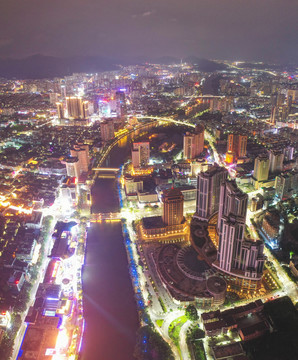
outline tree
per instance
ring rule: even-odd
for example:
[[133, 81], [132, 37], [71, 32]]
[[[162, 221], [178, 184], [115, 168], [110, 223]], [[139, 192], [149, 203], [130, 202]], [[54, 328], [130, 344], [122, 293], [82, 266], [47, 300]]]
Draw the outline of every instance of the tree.
[[30, 294], [32, 287], [33, 286], [29, 283], [25, 282], [17, 298], [16, 299], [14, 306], [14, 311], [20, 313], [24, 312], [27, 308], [28, 303], [30, 299]]
[[198, 318], [198, 314], [196, 309], [194, 305], [188, 305], [185, 311], [185, 315], [189, 320], [196, 321]]
[[153, 330], [150, 326], [147, 325], [140, 328], [137, 332], [137, 338], [135, 350], [134, 355], [137, 360], [174, 360], [174, 356], [168, 343], [164, 341], [164, 340], [157, 332]]
[[8, 359], [11, 357], [13, 349], [13, 339], [6, 335], [5, 334], [1, 342], [0, 347], [0, 358], [3, 359]]

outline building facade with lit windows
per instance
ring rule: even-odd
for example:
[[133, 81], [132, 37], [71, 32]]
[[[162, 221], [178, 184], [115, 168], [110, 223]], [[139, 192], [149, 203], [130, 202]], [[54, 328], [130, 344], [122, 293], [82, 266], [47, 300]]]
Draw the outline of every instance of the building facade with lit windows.
[[159, 216], [143, 218], [139, 228], [139, 237], [145, 241], [157, 241], [166, 243], [189, 241], [189, 226], [183, 215], [183, 204], [184, 200], [183, 195], [180, 190], [173, 188], [163, 192], [163, 215]]
[[73, 119], [86, 119], [88, 116], [88, 107], [89, 109], [88, 101], [83, 101], [82, 98], [78, 97], [67, 97], [66, 100], [66, 105], [68, 116], [68, 118]]
[[127, 114], [126, 97], [125, 92], [120, 90], [121, 91], [117, 91], [115, 95], [116, 105], [116, 113], [118, 117], [122, 117], [126, 115]]
[[219, 198], [220, 186], [221, 182], [227, 179], [228, 173], [226, 169], [215, 164], [206, 171], [198, 174], [197, 181], [197, 191], [196, 212], [194, 216], [199, 219], [206, 221], [216, 212], [218, 211], [219, 205]]
[[78, 158], [77, 171], [79, 176], [83, 173], [87, 173], [88, 171], [90, 161], [89, 156], [89, 146], [85, 144], [79, 144], [73, 145], [73, 147], [70, 151], [71, 156], [74, 158]]
[[139, 142], [137, 143], [133, 143], [132, 154], [132, 164], [134, 168], [137, 168], [147, 166], [149, 162], [150, 154], [150, 143], [148, 142]]
[[257, 290], [260, 285], [260, 281], [262, 277], [265, 259], [263, 254], [264, 248], [263, 242], [259, 240], [251, 240], [245, 238], [245, 226], [247, 208], [248, 196], [238, 188], [235, 181], [226, 180], [221, 186], [220, 193], [220, 201], [218, 217], [218, 225], [219, 243], [217, 255], [217, 259], [213, 265], [216, 268], [227, 275], [228, 283], [231, 283], [235, 289], [242, 290]]
[[254, 166], [254, 174], [253, 176], [256, 181], [260, 182], [268, 180], [269, 172], [269, 166], [270, 162], [269, 161], [269, 157], [265, 154], [261, 154], [255, 159]]
[[204, 126], [202, 125], [197, 125], [194, 133], [190, 133], [188, 132], [184, 135], [183, 142], [183, 147], [184, 159], [193, 159], [195, 158], [203, 152], [204, 148]]
[[104, 121], [100, 123], [100, 125], [101, 137], [102, 141], [108, 141], [114, 138], [114, 124], [112, 119], [111, 119]]
[[227, 147], [226, 160], [227, 163], [232, 163], [236, 161], [238, 159], [242, 158], [246, 156], [247, 142], [247, 137], [246, 135], [238, 134], [234, 134], [232, 133], [228, 135]]
[[59, 102], [56, 103], [57, 109], [57, 113], [58, 119], [64, 119], [64, 108], [63, 103]]
[[183, 208], [184, 198], [182, 193], [179, 189], [175, 188], [172, 188], [164, 192], [162, 197], [163, 205], [163, 217], [162, 215], [163, 223], [167, 226], [178, 225], [182, 223], [184, 217], [183, 214]]
[[[227, 180], [227, 174], [220, 167], [213, 169], [214, 175], [218, 171], [222, 171], [223, 176], [220, 181], [220, 184], [215, 185], [214, 191], [207, 192], [208, 186], [204, 187], [204, 177], [211, 183], [211, 176], [207, 176], [210, 169], [204, 173], [198, 174], [198, 183], [197, 210], [192, 220], [190, 230], [190, 237], [192, 245], [199, 255], [199, 258], [204, 260], [217, 271], [220, 272], [227, 282], [229, 291], [233, 291], [240, 294], [257, 291], [261, 286], [261, 282], [265, 259], [263, 254], [264, 248], [264, 243], [260, 240], [252, 240], [245, 237], [246, 217], [248, 199], [247, 194], [243, 193], [237, 186], [235, 181], [231, 180]], [[215, 191], [219, 191], [217, 205], [212, 210], [208, 210], [207, 204], [214, 195]]]

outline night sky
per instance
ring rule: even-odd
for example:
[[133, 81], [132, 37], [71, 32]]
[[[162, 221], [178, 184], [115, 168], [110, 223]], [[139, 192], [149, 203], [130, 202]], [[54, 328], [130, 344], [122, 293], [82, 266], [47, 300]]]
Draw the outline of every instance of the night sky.
[[95, 55], [118, 58], [157, 57], [165, 56], [186, 57], [192, 55], [207, 58], [242, 60], [261, 60], [283, 62], [298, 62], [298, 0], [293, 0], [132, 0], [0, 0], [0, 57], [22, 57], [38, 54], [60, 56]]

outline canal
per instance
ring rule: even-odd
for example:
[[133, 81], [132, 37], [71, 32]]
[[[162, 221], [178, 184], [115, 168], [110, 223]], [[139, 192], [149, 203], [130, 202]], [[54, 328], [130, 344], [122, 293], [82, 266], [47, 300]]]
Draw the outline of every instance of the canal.
[[[86, 259], [83, 274], [84, 314], [86, 323], [82, 349], [81, 360], [134, 360], [133, 355], [136, 337], [136, 332], [139, 327], [137, 309], [133, 289], [129, 273], [127, 257], [122, 232], [121, 222], [112, 223], [93, 223], [88, 233]], [[118, 212], [120, 207], [116, 179], [97, 178], [92, 189], [92, 213], [107, 212]], [[117, 168], [121, 166], [130, 156], [132, 139], [150, 130], [151, 126], [122, 139], [118, 143], [111, 151], [103, 166]]]
[[[138, 320], [137, 309], [128, 268], [128, 264], [122, 231], [121, 222], [115, 223], [93, 223], [88, 233], [87, 243], [86, 260], [83, 273], [84, 315], [86, 324], [82, 348], [82, 360], [133, 360], [133, 356]], [[116, 179], [97, 178], [92, 189], [92, 213], [107, 212], [118, 212], [120, 208]], [[118, 168], [123, 164], [130, 155], [131, 137], [124, 137], [111, 151], [103, 166]]]

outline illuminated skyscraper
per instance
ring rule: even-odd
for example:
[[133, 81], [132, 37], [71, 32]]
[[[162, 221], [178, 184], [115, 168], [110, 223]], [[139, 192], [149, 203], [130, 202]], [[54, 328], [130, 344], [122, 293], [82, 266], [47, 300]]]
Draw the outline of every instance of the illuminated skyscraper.
[[78, 175], [81, 175], [83, 173], [87, 173], [88, 171], [90, 161], [89, 158], [89, 146], [85, 144], [76, 144], [78, 145], [74, 145], [72, 149], [70, 151], [71, 156], [73, 157], [77, 157], [78, 159], [77, 169]]
[[239, 158], [245, 157], [246, 156], [247, 142], [247, 136], [245, 135], [239, 135], [241, 134], [237, 135], [236, 148], [236, 156]]
[[184, 159], [193, 159], [202, 153], [204, 149], [204, 126], [202, 125], [197, 125], [193, 134], [188, 132], [184, 135], [184, 143], [183, 147], [184, 155]]
[[83, 101], [82, 104], [82, 119], [87, 119], [89, 116], [89, 102], [87, 101]]
[[132, 163], [134, 168], [136, 168], [148, 165], [150, 156], [150, 143], [148, 142], [141, 142], [137, 143], [133, 143], [132, 156]]
[[265, 154], [261, 154], [255, 159], [254, 166], [254, 179], [256, 179], [258, 181], [264, 181], [268, 180], [269, 172], [269, 157]]
[[217, 262], [213, 265], [223, 272], [238, 279], [238, 283], [240, 288], [252, 289], [257, 287], [255, 280], [260, 280], [262, 276], [265, 258], [263, 254], [264, 246], [260, 239], [256, 241], [245, 239], [245, 226], [247, 206], [248, 196], [238, 188], [235, 181], [230, 181], [226, 180], [221, 186], [220, 193], [220, 202], [218, 220], [219, 246], [217, 257]]
[[57, 113], [58, 119], [64, 119], [64, 108], [63, 103], [59, 102], [56, 103], [57, 109]]
[[279, 172], [281, 172], [283, 169], [284, 153], [281, 151], [270, 150], [269, 153], [269, 172], [272, 174]]
[[66, 159], [66, 164], [67, 176], [72, 177], [74, 177], [78, 178], [80, 174], [79, 163], [79, 159], [76, 157], [71, 157]]
[[276, 124], [277, 112], [277, 108], [276, 106], [272, 106], [270, 120], [270, 124], [274, 125]]
[[227, 152], [234, 152], [234, 136], [236, 135], [232, 134], [228, 134], [227, 148]]
[[66, 99], [66, 103], [68, 115], [68, 118], [73, 119], [86, 119], [88, 116], [88, 101], [83, 101], [81, 98], [77, 97], [67, 97]]
[[193, 152], [194, 144], [194, 135], [188, 132], [184, 135], [183, 140], [183, 151], [184, 159], [193, 159], [194, 157], [194, 150]]
[[123, 91], [117, 91], [115, 96], [116, 104], [116, 113], [118, 117], [122, 117], [126, 115], [127, 114], [126, 99], [125, 92]]
[[228, 173], [226, 169], [215, 164], [206, 171], [198, 174], [197, 183], [197, 191], [196, 212], [194, 216], [202, 220], [208, 220], [214, 213], [218, 211], [219, 207], [219, 202], [220, 184], [227, 179]]
[[180, 190], [176, 188], [173, 188], [166, 191], [164, 191], [162, 199], [163, 203], [163, 214], [162, 218], [163, 222], [166, 226], [178, 225], [182, 223], [184, 217], [183, 216], [183, 205], [184, 199], [183, 195]]
[[220, 232], [221, 224], [223, 216], [228, 216], [232, 214], [237, 217], [241, 217], [245, 220], [247, 208], [247, 204], [248, 198], [247, 194], [243, 193], [237, 186], [235, 181], [226, 180], [225, 182], [221, 183], [220, 188], [219, 204], [218, 221], [218, 229]]
[[234, 134], [229, 134], [228, 136], [227, 149], [226, 161], [230, 163], [234, 162], [236, 155], [236, 159], [241, 158], [246, 156], [247, 140], [247, 136], [246, 135]]
[[114, 124], [112, 119], [111, 119], [104, 121], [100, 123], [101, 137], [103, 142], [104, 141], [108, 141], [114, 138]]

